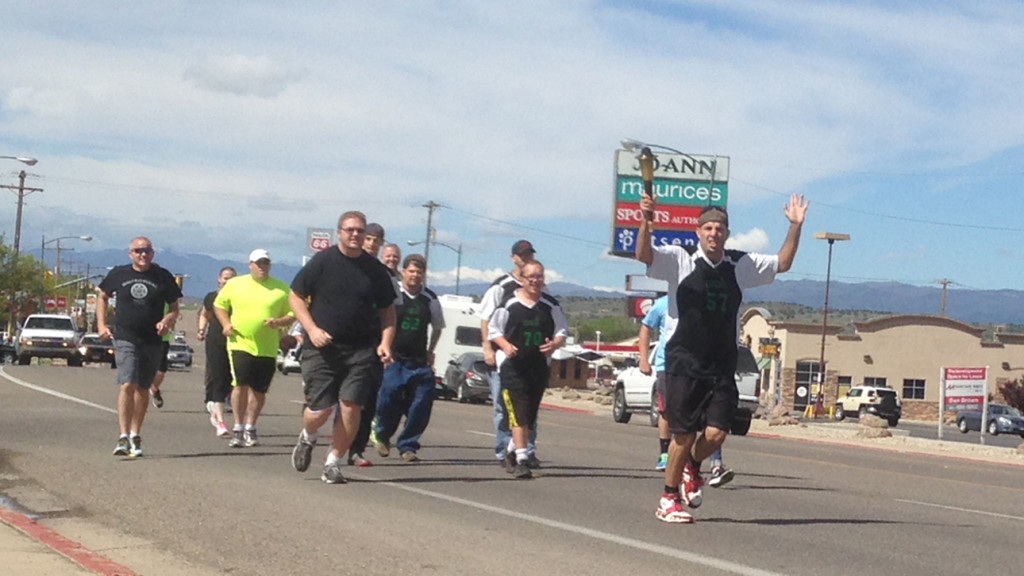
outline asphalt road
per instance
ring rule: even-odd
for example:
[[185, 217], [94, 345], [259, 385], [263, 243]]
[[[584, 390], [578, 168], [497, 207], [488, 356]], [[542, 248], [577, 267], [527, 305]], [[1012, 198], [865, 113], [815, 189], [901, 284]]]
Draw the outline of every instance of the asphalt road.
[[626, 426], [592, 415], [543, 410], [540, 417], [540, 455], [546, 466], [533, 481], [513, 481], [491, 458], [490, 408], [438, 401], [418, 465], [372, 456], [377, 466], [349, 470], [349, 485], [329, 486], [318, 481], [325, 448], [317, 447], [312, 468], [301, 475], [290, 467], [290, 451], [299, 428], [299, 375], [276, 377], [260, 427], [262, 447], [232, 450], [214, 434], [203, 407], [201, 367], [170, 374], [164, 387], [165, 409], [151, 409], [143, 434], [146, 456], [135, 461], [110, 456], [116, 438], [115, 387], [110, 369], [34, 366], [5, 366], [2, 371], [19, 383], [0, 376], [0, 474], [11, 473], [39, 485], [79, 515], [108, 528], [159, 543], [161, 550], [199, 565], [234, 574], [635, 574], [639, 573], [840, 575], [854, 572], [905, 576], [997, 572], [1016, 566], [1024, 517], [1024, 472], [1021, 468], [769, 438], [731, 438], [726, 447], [726, 460], [739, 473], [733, 484], [718, 490], [708, 488], [695, 525], [667, 525], [656, 520], [653, 513], [664, 482], [652, 469], [657, 439], [644, 418]]

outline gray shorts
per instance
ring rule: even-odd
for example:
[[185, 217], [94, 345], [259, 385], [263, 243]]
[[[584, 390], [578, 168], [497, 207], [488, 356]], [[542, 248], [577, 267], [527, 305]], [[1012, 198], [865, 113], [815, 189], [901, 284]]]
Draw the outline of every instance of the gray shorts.
[[304, 382], [304, 394], [307, 406], [312, 410], [317, 411], [328, 409], [336, 405], [342, 400], [353, 403], [361, 407], [366, 405], [381, 383], [383, 372], [383, 366], [374, 347], [354, 349], [330, 345], [323, 348], [303, 348], [301, 358], [301, 370]]
[[141, 389], [149, 389], [161, 364], [161, 357], [165, 357], [162, 341], [151, 344], [136, 344], [123, 340], [114, 339], [114, 344], [117, 372], [116, 376], [118, 384], [129, 383], [137, 384]]

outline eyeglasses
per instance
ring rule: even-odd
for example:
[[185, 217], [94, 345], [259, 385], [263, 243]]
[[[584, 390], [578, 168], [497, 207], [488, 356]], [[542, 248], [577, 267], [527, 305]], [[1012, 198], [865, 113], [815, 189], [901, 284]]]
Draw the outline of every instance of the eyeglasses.
[[153, 249], [149, 247], [146, 247], [142, 248], [135, 248], [131, 250], [135, 254], [141, 254], [139, 255], [147, 254], [151, 254], [153, 253]]
[[545, 278], [543, 274], [536, 274], [534, 275], [530, 275], [524, 276], [525, 279], [529, 281], [541, 281]]
[[360, 235], [365, 234], [365, 228], [350, 227], [346, 228], [339, 228], [339, 231], [344, 232], [350, 235]]

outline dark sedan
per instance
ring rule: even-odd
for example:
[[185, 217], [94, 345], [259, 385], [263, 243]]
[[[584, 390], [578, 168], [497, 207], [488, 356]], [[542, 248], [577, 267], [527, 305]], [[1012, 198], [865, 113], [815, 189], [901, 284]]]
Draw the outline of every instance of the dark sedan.
[[455, 397], [460, 403], [471, 401], [486, 401], [490, 395], [489, 377], [491, 370], [483, 360], [483, 354], [479, 352], [465, 353], [450, 361], [442, 381], [443, 393], [449, 398]]
[[81, 339], [79, 345], [79, 351], [84, 363], [106, 363], [110, 364], [112, 368], [116, 368], [113, 343], [111, 340], [105, 341], [101, 340], [97, 334], [86, 334]]
[[[1015, 408], [1004, 404], [990, 403], [988, 407], [986, 428], [990, 434], [995, 435], [1002, 433], [1017, 434], [1024, 438], [1024, 416]], [[982, 414], [980, 410], [960, 411], [957, 416], [957, 426], [962, 433], [966, 433], [971, 430], [980, 431], [982, 426], [981, 418]]]

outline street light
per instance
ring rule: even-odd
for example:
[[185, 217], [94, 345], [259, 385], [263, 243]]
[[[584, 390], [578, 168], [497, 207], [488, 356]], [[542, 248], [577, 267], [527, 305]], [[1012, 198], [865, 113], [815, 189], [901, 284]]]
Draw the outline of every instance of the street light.
[[34, 166], [38, 161], [37, 159], [30, 157], [3, 156], [0, 156], [0, 159], [6, 159], [15, 160], [23, 163], [29, 166]]
[[849, 234], [826, 232], [818, 232], [813, 235], [817, 239], [827, 241], [829, 246], [828, 253], [825, 296], [823, 314], [820, 356], [818, 376], [818, 393], [814, 408], [816, 416], [824, 411], [823, 405], [825, 385], [825, 346], [830, 286], [830, 276], [833, 244], [837, 241], [845, 241], [851, 239]]
[[55, 251], [56, 253], [56, 262], [54, 270], [55, 277], [59, 277], [61, 264], [60, 259], [61, 247], [60, 240], [73, 239], [79, 239], [87, 242], [92, 241], [93, 237], [90, 235], [80, 235], [76, 236], [64, 236], [47, 240], [44, 235], [42, 238], [41, 251], [40, 255], [42, 260], [45, 264], [45, 254], [46, 246], [53, 243], [56, 243]]
[[[457, 248], [451, 246], [447, 244], [433, 240], [431, 240], [427, 247], [431, 244], [442, 246], [456, 252], [457, 256], [456, 281], [456, 295], [459, 295], [460, 291], [461, 261], [462, 253], [462, 244], [460, 243]], [[412, 241], [410, 240], [406, 242], [410, 246], [414, 246], [427, 243], [424, 241]]]

